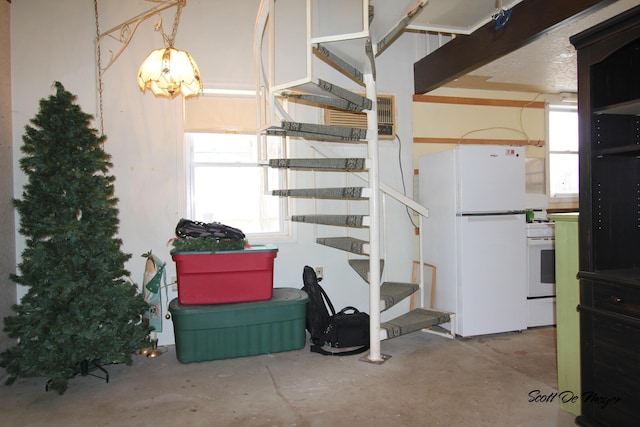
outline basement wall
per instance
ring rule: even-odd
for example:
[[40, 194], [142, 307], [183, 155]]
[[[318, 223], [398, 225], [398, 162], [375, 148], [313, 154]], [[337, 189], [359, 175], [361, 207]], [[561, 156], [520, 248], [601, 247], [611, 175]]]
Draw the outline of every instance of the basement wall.
[[[15, 219], [12, 201], [13, 197], [13, 173], [14, 169], [13, 160], [12, 128], [11, 117], [11, 84], [1, 84], [0, 89], [0, 237], [0, 288], [0, 321], [12, 313], [11, 306], [16, 302], [16, 285], [9, 279], [9, 275], [16, 272], [15, 241]], [[3, 0], [0, 4], [0, 75], [5, 76], [5, 81], [10, 81], [11, 71], [10, 46], [10, 3]], [[9, 338], [0, 325], [0, 353], [13, 344], [13, 340]], [[2, 377], [4, 369], [0, 367], [0, 377]]]
[[[526, 157], [530, 159], [539, 159], [544, 162], [547, 156], [544, 102], [558, 102], [558, 96], [554, 94], [541, 94], [522, 92], [513, 92], [450, 88], [442, 87], [426, 95], [452, 100], [449, 102], [424, 102], [413, 100], [413, 125], [414, 133], [413, 156], [413, 169], [417, 171], [419, 158], [430, 153], [451, 149], [457, 144], [491, 143], [493, 142], [510, 145], [521, 145], [526, 147]], [[577, 203], [555, 203], [550, 199], [549, 209], [577, 208]], [[440, 140], [448, 142], [441, 144]], [[498, 105], [485, 105], [493, 103]]]

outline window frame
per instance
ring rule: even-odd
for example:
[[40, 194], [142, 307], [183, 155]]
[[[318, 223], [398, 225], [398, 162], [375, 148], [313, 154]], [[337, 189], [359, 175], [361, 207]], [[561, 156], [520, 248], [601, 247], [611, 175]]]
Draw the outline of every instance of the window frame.
[[[268, 190], [269, 182], [268, 178], [269, 168], [266, 164], [266, 135], [262, 135], [256, 130], [255, 134], [246, 130], [238, 131], [230, 128], [227, 132], [223, 129], [212, 129], [208, 131], [195, 130], [191, 131], [185, 127], [183, 131], [184, 155], [185, 196], [184, 204], [187, 218], [194, 218], [195, 214], [195, 168], [210, 163], [208, 162], [196, 162], [191, 136], [193, 134], [212, 134], [223, 135], [231, 133], [256, 137], [257, 160], [255, 164], [248, 162], [228, 163], [222, 162], [228, 167], [252, 168], [254, 167], [261, 168], [264, 175], [264, 194], [268, 195], [270, 191]], [[260, 243], [265, 242], [274, 243], [290, 241], [295, 238], [293, 228], [288, 220], [289, 202], [287, 198], [278, 197], [279, 215], [279, 230], [270, 232], [245, 232], [248, 240], [253, 243]], [[255, 92], [244, 90], [216, 90], [208, 89], [200, 96], [239, 97], [255, 96]], [[286, 182], [286, 173], [282, 170], [277, 170], [279, 183]], [[285, 154], [288, 147], [288, 141], [282, 137], [281, 153]], [[183, 108], [185, 120], [186, 123], [187, 108]], [[220, 162], [213, 161], [211, 165], [219, 165]]]
[[579, 188], [577, 193], [561, 193], [561, 195], [553, 195], [551, 191], [551, 156], [555, 153], [567, 153], [579, 155], [579, 145], [577, 151], [567, 150], [560, 151], [552, 150], [551, 147], [550, 127], [549, 125], [551, 110], [565, 110], [574, 111], [577, 116], [578, 113], [577, 104], [572, 102], [547, 102], [545, 106], [545, 119], [546, 139], [547, 143], [545, 145], [545, 172], [547, 197], [552, 204], [566, 203], [577, 204], [579, 199]]

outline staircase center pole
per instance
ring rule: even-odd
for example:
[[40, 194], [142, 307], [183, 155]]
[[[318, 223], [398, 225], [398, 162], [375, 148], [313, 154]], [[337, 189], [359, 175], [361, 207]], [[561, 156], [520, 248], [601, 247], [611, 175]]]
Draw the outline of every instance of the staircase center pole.
[[369, 185], [371, 189], [371, 193], [369, 201], [370, 231], [369, 279], [370, 287], [370, 352], [368, 358], [368, 362], [382, 362], [383, 358], [381, 354], [380, 337], [380, 283], [381, 279], [380, 264], [380, 215], [379, 200], [380, 196], [379, 171], [378, 130], [377, 105], [377, 90], [373, 74], [368, 73], [364, 75], [367, 97], [373, 101], [372, 108], [367, 112], [368, 132], [368, 155], [370, 164], [368, 169]]

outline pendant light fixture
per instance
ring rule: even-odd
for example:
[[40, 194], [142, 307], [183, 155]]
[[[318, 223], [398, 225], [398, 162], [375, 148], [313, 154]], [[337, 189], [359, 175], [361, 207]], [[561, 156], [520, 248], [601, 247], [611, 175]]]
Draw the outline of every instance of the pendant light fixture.
[[202, 92], [202, 83], [199, 70], [190, 53], [173, 48], [181, 11], [187, 0], [178, 3], [171, 35], [167, 37], [162, 31], [163, 38], [167, 47], [153, 50], [143, 62], [138, 72], [138, 84], [143, 93], [148, 89], [156, 96], [174, 98], [181, 93], [184, 97], [197, 96]]

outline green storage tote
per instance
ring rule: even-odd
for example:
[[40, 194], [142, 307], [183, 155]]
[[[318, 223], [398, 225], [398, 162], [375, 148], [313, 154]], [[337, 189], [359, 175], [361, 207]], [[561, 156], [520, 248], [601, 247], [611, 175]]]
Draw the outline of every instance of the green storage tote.
[[169, 305], [174, 327], [175, 343], [177, 359], [182, 363], [198, 362], [280, 352], [301, 349], [306, 345], [306, 331], [305, 333], [307, 294], [301, 290], [292, 288], [274, 288], [272, 299], [265, 301], [227, 304], [205, 305], [182, 305], [177, 298], [172, 300]]

